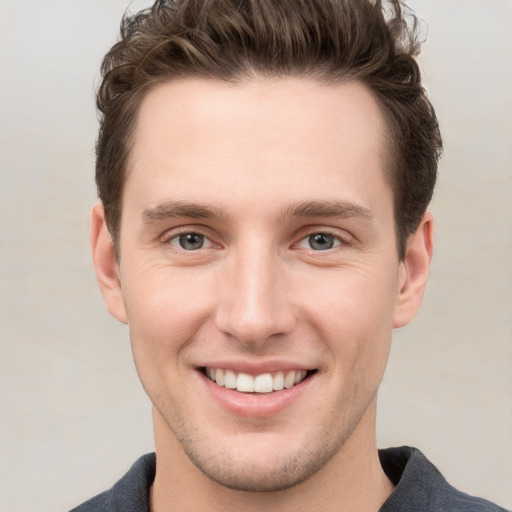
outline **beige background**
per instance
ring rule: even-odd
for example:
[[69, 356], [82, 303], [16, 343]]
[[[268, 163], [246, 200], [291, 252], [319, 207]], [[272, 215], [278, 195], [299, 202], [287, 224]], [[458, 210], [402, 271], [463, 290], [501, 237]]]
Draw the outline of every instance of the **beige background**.
[[[93, 149], [97, 127], [92, 96], [101, 57], [114, 40], [127, 0], [0, 0], [0, 149], [1, 153], [0, 220], [0, 512], [65, 510], [111, 485], [141, 453], [152, 450], [150, 408], [134, 373], [126, 329], [108, 317], [96, 286], [88, 249], [88, 212], [96, 196], [93, 184]], [[432, 208], [437, 219], [437, 246], [423, 311], [412, 325], [396, 333], [390, 364], [383, 383], [380, 403], [379, 442], [381, 446], [408, 444], [421, 448], [453, 484], [472, 494], [482, 495], [512, 509], [512, 2], [508, 0], [413, 0], [410, 5], [429, 22], [429, 38], [421, 62], [428, 88], [442, 124], [446, 148], [437, 192]], [[134, 2], [135, 9], [148, 2]]]

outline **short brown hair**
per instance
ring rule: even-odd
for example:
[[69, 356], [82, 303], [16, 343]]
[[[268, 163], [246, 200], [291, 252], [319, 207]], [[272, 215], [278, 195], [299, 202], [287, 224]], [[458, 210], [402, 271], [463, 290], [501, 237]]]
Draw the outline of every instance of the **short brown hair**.
[[394, 193], [394, 211], [398, 253], [403, 259], [408, 236], [416, 229], [431, 199], [437, 175], [437, 165], [442, 145], [436, 115], [421, 84], [419, 68], [414, 58], [419, 51], [416, 18], [411, 14], [409, 24], [405, 19], [406, 6], [398, 0], [251, 0], [157, 0], [152, 7], [132, 16], [126, 14], [122, 20], [120, 39], [105, 56], [102, 65], [102, 81], [97, 96], [97, 106], [101, 113], [99, 135], [96, 151], [96, 180], [99, 197], [104, 205], [108, 225], [116, 248], [119, 235], [123, 186], [133, 130], [139, 106], [145, 93], [154, 86], [176, 78], [199, 77], [235, 82], [254, 76], [300, 76], [321, 82], [334, 83], [356, 80], [366, 85], [376, 97], [387, 124], [389, 163], [388, 179]]

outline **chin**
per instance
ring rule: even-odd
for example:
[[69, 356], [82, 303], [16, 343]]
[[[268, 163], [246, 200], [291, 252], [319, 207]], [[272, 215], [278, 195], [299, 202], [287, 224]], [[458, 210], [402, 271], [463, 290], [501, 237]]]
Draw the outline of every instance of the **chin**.
[[210, 461], [206, 464], [191, 458], [192, 461], [201, 472], [211, 480], [224, 487], [238, 491], [255, 492], [271, 492], [282, 491], [293, 487], [308, 479], [328, 461], [316, 461], [312, 464], [296, 459], [265, 461], [264, 466], [237, 462], [229, 464], [224, 460], [218, 465]]
[[344, 440], [340, 440], [330, 446], [322, 443], [314, 452], [303, 445], [291, 453], [278, 453], [283, 449], [283, 445], [278, 443], [274, 445], [251, 440], [245, 446], [254, 446], [252, 450], [237, 449], [233, 446], [225, 451], [219, 448], [214, 454], [208, 454], [197, 445], [182, 445], [187, 456], [200, 471], [211, 480], [224, 487], [238, 491], [255, 492], [273, 492], [286, 490], [300, 484], [311, 477], [327, 464], [332, 457], [338, 452]]

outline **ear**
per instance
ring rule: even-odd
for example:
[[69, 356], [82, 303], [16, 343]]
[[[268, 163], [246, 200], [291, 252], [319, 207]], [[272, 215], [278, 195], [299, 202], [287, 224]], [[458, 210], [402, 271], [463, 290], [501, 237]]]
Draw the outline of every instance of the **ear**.
[[433, 218], [431, 212], [426, 212], [423, 216], [421, 221], [415, 232], [409, 236], [406, 247], [406, 251], [404, 259], [400, 264], [399, 286], [394, 315], [393, 327], [398, 328], [407, 325], [416, 315], [420, 308], [424, 292], [428, 278], [433, 249], [434, 235], [434, 231]]
[[93, 208], [91, 214], [91, 219], [90, 240], [94, 265], [98, 283], [106, 305], [111, 315], [121, 322], [127, 323], [127, 318], [118, 269], [118, 264], [116, 258], [112, 241], [107, 227], [104, 209], [102, 203], [98, 202]]

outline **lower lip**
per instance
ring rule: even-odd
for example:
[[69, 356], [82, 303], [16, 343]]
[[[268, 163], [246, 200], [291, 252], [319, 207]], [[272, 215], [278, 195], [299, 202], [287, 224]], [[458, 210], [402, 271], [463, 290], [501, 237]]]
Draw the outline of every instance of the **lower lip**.
[[305, 391], [313, 379], [314, 375], [310, 375], [301, 382], [288, 389], [263, 394], [251, 393], [245, 393], [219, 386], [201, 372], [202, 379], [207, 389], [207, 392], [226, 410], [239, 416], [261, 418], [271, 416], [279, 413], [296, 402]]

